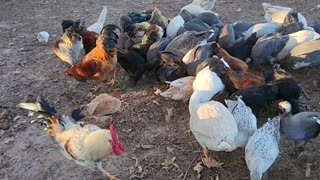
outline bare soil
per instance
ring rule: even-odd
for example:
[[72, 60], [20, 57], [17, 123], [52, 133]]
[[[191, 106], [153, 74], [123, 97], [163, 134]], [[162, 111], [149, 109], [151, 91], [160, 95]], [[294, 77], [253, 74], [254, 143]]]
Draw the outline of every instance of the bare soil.
[[[119, 14], [126, 11], [134, 11], [138, 12], [156, 6], [168, 17], [174, 17], [184, 5], [190, 2], [181, 0], [174, 1], [166, 0], [160, 1], [130, 0], [120, 1], [112, 0], [106, 1], [98, 0], [84, 1], [76, 0], [72, 1], [58, 0], [47, 1], [35, 0], [0, 0], [0, 75], [1, 79], [0, 88], [0, 179], [10, 180], [21, 179], [73, 179], [77, 180], [98, 179], [106, 179], [101, 174], [80, 166], [62, 156], [58, 149], [58, 145], [49, 137], [45, 133], [41, 125], [31, 124], [26, 112], [15, 107], [20, 102], [34, 102], [37, 96], [41, 93], [62, 113], [70, 113], [72, 109], [89, 102], [96, 94], [91, 94], [89, 89], [98, 83], [96, 82], [81, 83], [64, 75], [67, 66], [59, 61], [52, 51], [53, 43], [61, 36], [62, 32], [60, 25], [62, 19], [85, 19], [87, 24], [93, 23], [98, 17], [103, 5], [108, 5], [108, 12], [107, 23], [118, 23]], [[153, 92], [158, 88], [164, 90], [167, 85], [151, 84], [145, 81], [139, 82], [137, 87], [130, 89], [123, 89], [128, 77], [123, 70], [119, 70], [117, 78], [120, 82], [123, 104], [121, 112], [113, 115], [114, 122], [119, 132], [119, 136], [126, 148], [126, 153], [118, 158], [111, 156], [103, 162], [106, 170], [122, 179], [182, 179], [190, 165], [186, 179], [197, 179], [197, 174], [192, 169], [200, 159], [200, 147], [189, 130], [189, 116], [187, 104], [162, 98]], [[315, 140], [307, 145], [303, 156], [292, 155], [294, 144], [282, 138], [281, 143], [281, 154], [269, 173], [269, 179], [289, 179], [293, 180], [310, 179], [320, 179], [320, 159], [319, 140]], [[244, 152], [241, 148], [231, 153], [219, 152], [211, 152], [212, 156], [225, 164], [218, 168], [211, 169], [205, 168], [201, 173], [201, 179], [216, 179], [216, 175], [222, 180], [249, 179], [249, 173], [244, 160]], [[246, 19], [256, 22], [264, 22], [261, 0], [252, 1], [246, 0], [218, 0], [214, 9], [220, 15], [223, 22], [230, 23], [242, 19]], [[292, 71], [299, 79], [311, 100], [307, 100], [305, 96], [301, 96], [302, 110], [319, 110], [320, 104], [320, 77], [319, 68]], [[320, 9], [316, 8], [320, 1], [316, 0], [293, 1], [287, 0], [265, 0], [271, 3], [295, 7], [312, 23], [319, 15]], [[44, 44], [37, 42], [36, 37], [37, 33], [44, 30], [51, 34], [49, 44]], [[175, 158], [176, 166], [165, 167], [160, 164], [165, 160]], [[311, 163], [311, 173], [309, 178], [305, 177], [306, 163]], [[167, 109], [173, 109], [173, 115], [169, 120], [165, 120]], [[261, 124], [269, 115], [263, 114], [260, 118]], [[101, 123], [102, 128], [108, 128], [107, 123]], [[101, 92], [110, 92], [111, 88], [106, 88]]]

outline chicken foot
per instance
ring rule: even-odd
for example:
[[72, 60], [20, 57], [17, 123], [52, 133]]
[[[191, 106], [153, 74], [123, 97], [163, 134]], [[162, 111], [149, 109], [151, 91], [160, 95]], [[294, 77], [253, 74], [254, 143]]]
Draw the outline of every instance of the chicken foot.
[[101, 89], [107, 84], [108, 86], [110, 83], [111, 86], [115, 86], [114, 85], [117, 81], [115, 79], [116, 73], [116, 69], [114, 69], [113, 72], [113, 76], [111, 80], [112, 81], [107, 82], [105, 81], [99, 84], [99, 85], [92, 89], [93, 92], [97, 92]]
[[204, 157], [202, 158], [202, 162], [206, 167], [210, 168], [214, 167], [218, 167], [222, 165], [222, 163], [220, 163], [214, 159], [209, 156], [209, 153], [207, 148], [204, 148], [203, 155], [204, 153]]
[[101, 163], [98, 167], [99, 171], [105, 176], [108, 177], [109, 180], [120, 180], [114, 176], [111, 175], [103, 169]]

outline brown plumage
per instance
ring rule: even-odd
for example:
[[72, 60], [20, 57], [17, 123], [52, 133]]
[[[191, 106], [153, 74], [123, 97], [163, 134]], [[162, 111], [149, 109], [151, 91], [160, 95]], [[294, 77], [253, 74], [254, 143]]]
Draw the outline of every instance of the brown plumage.
[[116, 29], [121, 29], [114, 25], [106, 25], [103, 29], [96, 42], [96, 47], [86, 55], [82, 58], [80, 62], [74, 65], [67, 71], [67, 75], [75, 78], [76, 80], [84, 82], [91, 79], [96, 80], [103, 81], [103, 82], [107, 80], [107, 74], [114, 72], [117, 61], [117, 50], [116, 46], [118, 37], [119, 36], [115, 33]]
[[215, 42], [211, 43], [212, 48], [213, 48], [215, 53], [219, 58], [224, 60], [230, 65], [231, 69], [235, 70], [236, 71], [241, 71], [246, 72], [248, 69], [248, 65], [243, 61], [237, 58], [230, 55], [225, 49], [221, 48], [219, 44]]

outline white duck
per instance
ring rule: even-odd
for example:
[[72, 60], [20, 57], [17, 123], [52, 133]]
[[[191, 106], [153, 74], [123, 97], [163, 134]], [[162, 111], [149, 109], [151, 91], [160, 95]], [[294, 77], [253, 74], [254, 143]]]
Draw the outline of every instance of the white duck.
[[90, 31], [97, 32], [95, 33], [100, 34], [102, 29], [103, 29], [107, 13], [107, 6], [103, 6], [103, 10], [101, 12], [97, 21], [98, 22], [96, 22], [88, 27], [87, 30]]
[[264, 36], [264, 35], [268, 35], [279, 31], [281, 27], [281, 24], [277, 23], [258, 23], [260, 24], [256, 24], [249, 28], [248, 30], [243, 33], [244, 37], [245, 40], [249, 38], [253, 33], [257, 33], [256, 37], [258, 38]]
[[251, 55], [253, 59], [256, 64], [262, 64], [270, 62], [272, 63], [276, 61], [280, 61], [290, 54], [290, 51], [295, 47], [302, 43], [318, 39], [320, 36], [319, 34], [313, 31], [306, 30], [302, 30], [297, 32], [286, 35], [276, 34], [259, 38], [258, 40], [252, 49], [251, 54]]
[[237, 147], [245, 147], [247, 143], [249, 138], [257, 129], [257, 120], [250, 107], [246, 106], [246, 105], [243, 101], [241, 96], [238, 96], [236, 101], [230, 100], [225, 100], [225, 102], [229, 110], [233, 115], [236, 121], [238, 129], [238, 136], [237, 136], [235, 141], [237, 145]]
[[193, 92], [193, 86], [192, 86], [195, 79], [195, 77], [193, 76], [186, 76], [188, 77], [183, 77], [178, 79], [171, 82], [170, 81], [166, 81], [166, 83], [170, 84], [170, 88], [165, 91], [159, 94], [163, 97], [170, 98], [174, 100], [182, 100], [185, 102], [187, 102], [190, 98]]
[[179, 15], [176, 16], [171, 20], [166, 28], [166, 33], [168, 37], [176, 37], [179, 30], [183, 26], [185, 22], [192, 19], [192, 15], [186, 10], [182, 10]]
[[255, 132], [249, 139], [245, 149], [245, 157], [246, 163], [250, 172], [250, 176], [251, 180], [259, 180], [262, 178], [262, 174], [268, 170], [277, 158], [279, 154], [280, 130], [280, 116], [276, 116], [271, 120], [269, 119], [267, 123], [265, 123], [262, 127], [255, 131]]
[[[202, 12], [211, 11], [212, 8], [214, 7], [216, 0], [193, 0], [193, 2], [185, 6], [180, 10], [187, 10], [189, 12], [194, 16], [196, 16]], [[218, 16], [217, 12], [216, 14], [215, 12], [216, 16]]]
[[229, 152], [234, 150], [237, 148], [234, 141], [238, 133], [237, 125], [235, 120], [233, 116], [230, 112], [224, 105], [219, 102], [215, 101], [209, 101], [213, 96], [224, 89], [224, 85], [221, 80], [216, 73], [211, 71], [208, 66], [207, 66], [197, 74], [196, 78], [193, 84], [194, 90], [189, 102], [190, 122], [190, 128], [192, 132], [196, 139], [203, 148], [204, 150], [204, 155], [206, 160], [210, 160], [208, 153], [208, 149], [215, 151], [227, 151]]
[[[278, 23], [282, 24], [283, 23], [286, 16], [291, 10], [292, 12], [292, 8], [280, 6], [274, 5], [269, 4], [271, 3], [262, 3], [262, 6], [265, 12], [265, 13], [264, 17], [267, 22], [272, 23]], [[297, 14], [297, 15], [299, 22], [301, 22], [303, 25], [304, 29], [313, 31], [315, 30], [311, 27], [307, 25], [307, 21], [305, 17], [300, 13]]]

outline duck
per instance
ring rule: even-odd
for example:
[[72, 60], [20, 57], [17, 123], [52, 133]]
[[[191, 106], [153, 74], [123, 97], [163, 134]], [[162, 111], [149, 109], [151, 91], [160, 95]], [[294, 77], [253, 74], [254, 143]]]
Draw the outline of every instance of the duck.
[[[256, 32], [252, 34], [251, 35], [247, 40], [243, 35], [238, 38], [234, 29], [234, 25], [232, 24], [225, 24], [222, 29], [220, 34], [218, 40], [219, 45], [226, 50], [229, 54], [246, 62], [250, 62], [251, 60], [251, 50], [252, 48], [255, 44], [257, 40], [257, 34]], [[238, 32], [239, 34], [239, 30], [237, 30]]]
[[258, 40], [252, 49], [252, 53], [251, 54], [255, 64], [258, 65], [264, 64], [268, 64], [280, 61], [289, 55], [290, 51], [295, 47], [302, 43], [318, 39], [320, 36], [319, 34], [313, 31], [306, 30], [302, 30], [288, 35], [282, 35], [278, 33], [273, 35], [263, 37], [258, 39]]
[[213, 9], [214, 5], [215, 7], [216, 0], [193, 0], [192, 4], [198, 5], [199, 6], [206, 10], [210, 10]]
[[[192, 15], [194, 17], [203, 12], [212, 11], [210, 10], [214, 7], [214, 3], [212, 3], [210, 4], [212, 8], [210, 9], [206, 9], [203, 7], [201, 6], [205, 6], [205, 3], [201, 3], [201, 2], [199, 3], [199, 0], [195, 0], [191, 3], [181, 8], [181, 12], [182, 10], [186, 10], [189, 11]], [[206, 0], [207, 2], [210, 1], [216, 1], [214, 0]], [[220, 16], [216, 13], [214, 13], [218, 16]], [[200, 0], [201, 1], [203, 1], [204, 0]], [[209, 5], [208, 7], [210, 7]]]
[[149, 48], [147, 54], [147, 61], [146, 68], [150, 70], [153, 70], [159, 67], [160, 65], [160, 61], [161, 59], [159, 57], [162, 51], [164, 51], [167, 46], [172, 40], [172, 38], [170, 37], [164, 37], [159, 40], [153, 43]]
[[311, 111], [300, 112], [294, 115], [292, 115], [292, 108], [290, 102], [286, 101], [281, 101], [283, 102], [279, 102], [278, 106], [281, 117], [281, 129], [284, 134], [286, 137], [288, 139], [295, 142], [295, 149], [298, 142], [303, 141], [306, 143], [315, 138], [319, 135], [320, 131], [320, 112], [309, 112]]
[[226, 98], [225, 103], [229, 111], [231, 112], [235, 119], [237, 124], [238, 130], [238, 134], [235, 141], [237, 143], [237, 147], [241, 147], [244, 148], [247, 144], [249, 137], [253, 135], [253, 134], [257, 129], [257, 121], [256, 117], [252, 112], [251, 108], [247, 106], [246, 105], [243, 101], [241, 96], [238, 96], [236, 100], [231, 100], [227, 99]]
[[193, 92], [193, 83], [195, 79], [195, 76], [186, 76], [188, 77], [183, 77], [173, 81], [166, 81], [166, 83], [170, 85], [168, 89], [165, 91], [160, 93], [160, 96], [167, 98], [168, 98], [179, 101], [180, 100], [184, 101], [182, 102], [187, 102], [190, 98]]
[[250, 38], [254, 32], [255, 34], [256, 32], [256, 37], [259, 38], [265, 35], [269, 35], [279, 31], [281, 29], [282, 25], [283, 24], [275, 23], [259, 23], [257, 24], [256, 24], [251, 27], [246, 31], [243, 34], [245, 40]]
[[280, 31], [282, 35], [285, 35], [289, 34], [302, 30], [304, 30], [304, 27], [302, 23], [300, 22], [299, 21], [298, 16], [298, 12], [292, 9], [285, 17], [284, 22], [282, 24]]
[[275, 63], [279, 63], [283, 68], [288, 69], [299, 69], [309, 67], [315, 67], [320, 65], [320, 39], [316, 39], [318, 40], [315, 40], [303, 43], [295, 47], [291, 50], [289, 55], [284, 59]]
[[235, 39], [237, 39], [243, 36], [243, 33], [253, 26], [253, 23], [247, 20], [243, 19], [241, 20], [240, 20], [236, 22], [235, 21], [232, 25], [235, 33]]
[[101, 12], [97, 21], [98, 22], [96, 22], [88, 27], [87, 28], [88, 31], [90, 31], [94, 32], [98, 34], [100, 34], [104, 26], [105, 20], [106, 20], [107, 10], [107, 6], [103, 6], [103, 8]]
[[110, 94], [104, 93], [100, 94], [94, 98], [91, 102], [85, 105], [81, 105], [80, 107], [73, 110], [71, 114], [71, 117], [76, 121], [78, 121], [84, 118], [93, 117], [95, 118], [113, 114], [120, 111], [121, 104], [121, 100], [117, 97], [111, 96]]
[[314, 23], [313, 27], [316, 33], [317, 32], [319, 35], [320, 33], [320, 20], [318, 17], [318, 19], [314, 21]]
[[244, 89], [248, 88], [252, 86], [259, 85], [263, 84], [263, 79], [255, 74], [248, 71], [244, 72], [245, 71], [235, 71], [231, 68], [227, 62], [220, 58], [216, 56], [211, 56], [213, 57], [209, 58], [199, 65], [198, 70], [200, 70], [200, 67], [205, 67], [209, 65], [210, 66], [210, 70], [215, 72], [219, 77], [222, 81], [225, 86], [225, 87], [224, 91], [228, 93], [228, 95], [230, 95], [237, 91], [239, 89]]
[[264, 173], [270, 168], [277, 158], [279, 154], [280, 132], [280, 116], [277, 116], [272, 119], [268, 119], [268, 121], [261, 127], [255, 131], [253, 135], [249, 138], [248, 142], [245, 148], [245, 159], [247, 166], [250, 171], [250, 180], [261, 180]]
[[217, 74], [209, 69], [209, 66], [207, 66], [198, 73], [193, 83], [193, 92], [191, 96], [189, 101], [190, 123], [190, 128], [192, 133], [196, 139], [203, 149], [204, 157], [203, 162], [207, 162], [210, 158], [208, 154], [208, 150], [219, 151], [225, 151], [229, 152], [234, 150], [237, 148], [235, 144], [235, 139], [238, 133], [238, 130], [236, 122], [233, 116], [229, 110], [221, 103], [215, 100], [210, 101], [213, 96], [219, 92], [223, 91], [224, 85], [221, 80], [217, 75]]
[[[262, 3], [262, 6], [265, 12], [265, 13], [264, 17], [267, 22], [272, 23], [278, 23], [282, 24], [284, 21], [287, 14], [291, 11], [293, 11], [293, 9], [292, 8], [275, 5], [273, 5], [269, 3]], [[314, 30], [312, 27], [308, 26], [306, 18], [300, 13], [298, 11], [297, 14], [298, 22], [302, 24], [304, 29], [314, 31]]]
[[236, 96], [242, 96], [242, 100], [246, 103], [246, 105], [250, 107], [256, 116], [259, 115], [260, 111], [268, 106], [272, 104], [273, 101], [280, 100], [285, 100], [291, 102], [293, 105], [293, 113], [295, 114], [299, 112], [299, 98], [301, 94], [301, 87], [298, 83], [294, 78], [284, 78], [275, 81], [271, 83], [253, 86], [243, 89], [238, 90], [230, 96], [230, 99], [236, 99]]
[[192, 19], [192, 15], [186, 10], [182, 10], [179, 15], [178, 15], [171, 19], [166, 29], [166, 33], [167, 37], [171, 37], [173, 38], [177, 36], [178, 34], [179, 29], [183, 27], [184, 23]]
[[190, 76], [195, 76], [196, 74], [197, 69], [198, 65], [202, 63], [203, 61], [212, 56], [213, 56], [213, 50], [209, 42], [204, 44], [201, 44], [196, 46], [187, 52], [187, 54], [182, 58], [182, 62], [187, 65], [187, 74]]
[[160, 55], [161, 63], [160, 67], [156, 70], [157, 77], [160, 82], [171, 81], [187, 75], [187, 69], [186, 65], [182, 62], [182, 59], [189, 50], [193, 48], [197, 45], [202, 43], [206, 43], [208, 38], [210, 38], [210, 36], [215, 35], [213, 31], [198, 32], [192, 31], [188, 31], [184, 33], [183, 34], [176, 37], [169, 43], [165, 49]]

